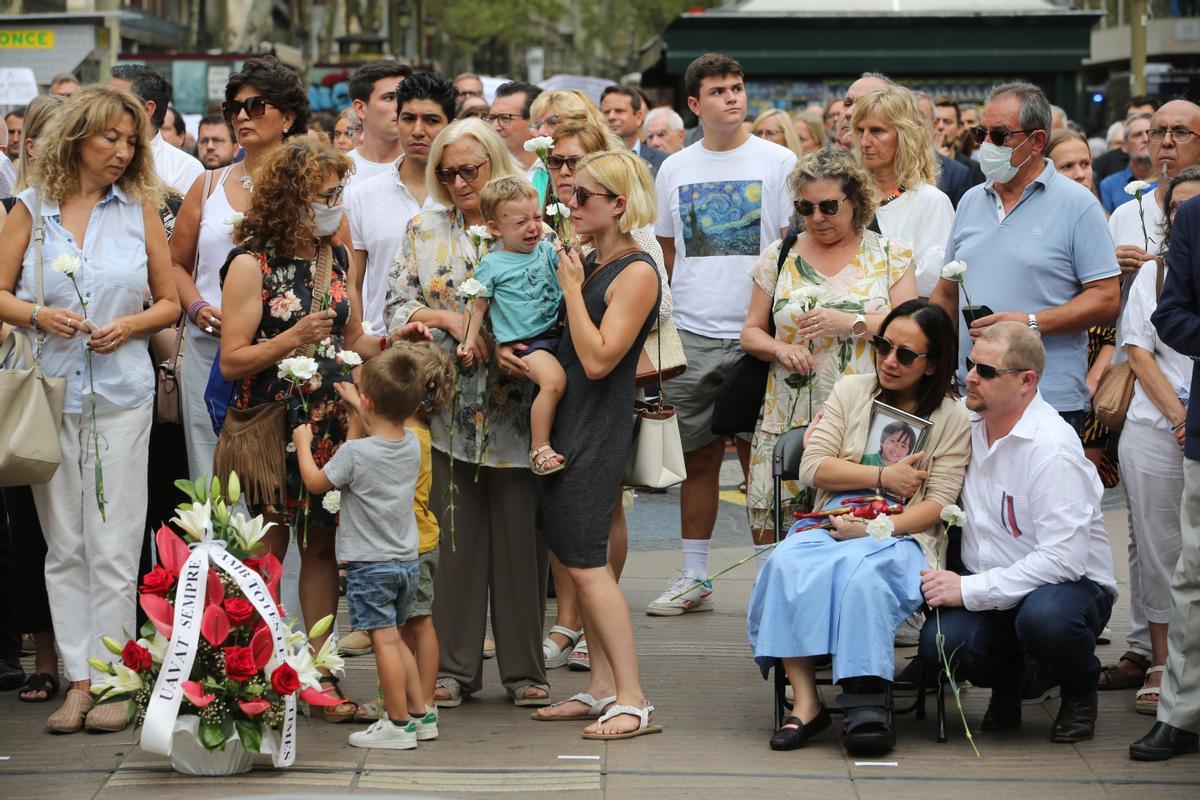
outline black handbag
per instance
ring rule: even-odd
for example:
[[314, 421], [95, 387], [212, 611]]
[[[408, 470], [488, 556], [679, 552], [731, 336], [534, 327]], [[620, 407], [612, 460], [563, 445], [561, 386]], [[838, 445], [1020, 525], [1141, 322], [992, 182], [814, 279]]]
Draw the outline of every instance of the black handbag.
[[[716, 435], [732, 435], [752, 431], [756, 425], [764, 400], [770, 363], [745, 353], [734, 365], [724, 379], [715, 401], [710, 430]], [[791, 227], [781, 244], [777, 265], [777, 280], [788, 255], [796, 241], [799, 232]], [[771, 312], [768, 323], [768, 333], [774, 338], [777, 329]]]

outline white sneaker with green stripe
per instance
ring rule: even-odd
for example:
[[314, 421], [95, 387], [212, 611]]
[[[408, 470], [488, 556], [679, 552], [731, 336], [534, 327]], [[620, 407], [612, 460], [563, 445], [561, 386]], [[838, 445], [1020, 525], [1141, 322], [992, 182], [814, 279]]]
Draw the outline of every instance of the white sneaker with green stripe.
[[421, 741], [432, 740], [438, 738], [438, 714], [436, 708], [431, 708], [427, 706], [425, 713], [422, 717], [410, 717], [415, 723], [416, 740]]
[[349, 744], [356, 747], [366, 748], [400, 750], [408, 750], [417, 748], [417, 733], [416, 722], [410, 719], [398, 725], [388, 720], [385, 716], [363, 731], [352, 733], [349, 737]]

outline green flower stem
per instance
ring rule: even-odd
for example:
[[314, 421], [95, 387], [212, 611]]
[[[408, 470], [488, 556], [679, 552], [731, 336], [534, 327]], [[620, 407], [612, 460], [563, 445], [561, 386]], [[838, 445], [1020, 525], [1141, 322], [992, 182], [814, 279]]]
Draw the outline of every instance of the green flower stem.
[[1144, 209], [1142, 201], [1143, 195], [1143, 190], [1138, 190], [1135, 195], [1139, 209], [1139, 217], [1143, 234], [1144, 242], [1143, 250], [1148, 252], [1149, 244], [1149, 240], [1144, 217]]
[[[97, 505], [102, 521], [107, 521], [103, 476], [102, 461], [100, 453], [100, 442], [103, 437], [98, 428], [96, 420], [97, 408], [96, 395], [94, 387], [94, 374], [93, 359], [96, 352], [85, 344], [89, 383], [91, 424], [91, 434], [94, 457], [94, 482]], [[83, 313], [84, 319], [88, 318], [88, 305], [83, 296], [74, 274], [67, 274], [77, 294]]]
[[971, 730], [967, 721], [961, 700], [961, 692], [950, 665], [950, 658], [956, 653], [957, 649], [948, 657], [945, 651], [945, 640], [940, 623], [940, 608], [935, 608], [936, 633], [935, 642], [942, 668], [942, 672], [945, 676], [954, 698], [956, 707], [959, 713], [965, 735], [977, 758], [982, 757], [974, 740]]

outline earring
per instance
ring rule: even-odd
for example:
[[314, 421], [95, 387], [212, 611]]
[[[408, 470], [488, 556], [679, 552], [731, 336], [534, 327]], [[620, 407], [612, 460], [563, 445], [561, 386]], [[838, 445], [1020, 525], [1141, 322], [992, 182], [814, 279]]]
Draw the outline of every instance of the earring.
[[282, 130], [283, 135], [284, 134], [287, 134], [289, 130], [289, 128], [288, 127], [284, 127]]

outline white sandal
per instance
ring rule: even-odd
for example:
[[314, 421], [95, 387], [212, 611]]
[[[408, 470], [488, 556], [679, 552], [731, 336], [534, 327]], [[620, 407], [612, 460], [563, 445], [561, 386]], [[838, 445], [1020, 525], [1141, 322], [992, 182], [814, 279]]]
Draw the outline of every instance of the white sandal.
[[586, 639], [586, 637], [581, 637], [567, 661], [568, 668], [575, 671], [590, 671], [590, 655]]
[[649, 716], [654, 710], [654, 705], [648, 704], [644, 709], [626, 705], [613, 704], [598, 720], [596, 724], [597, 728], [612, 718], [624, 714], [634, 716], [639, 719], [639, 725], [637, 729], [628, 732], [612, 734], [590, 733], [583, 733], [581, 737], [585, 739], [602, 740], [617, 740], [628, 739], [650, 734], [661, 733], [663, 729], [661, 725], [650, 723]]
[[606, 709], [616, 701], [616, 695], [598, 699], [583, 691], [565, 700], [552, 704], [548, 707], [552, 708], [572, 702], [579, 702], [590, 707], [589, 710], [583, 714], [572, 716], [556, 716], [550, 717], [542, 716], [535, 712], [531, 714], [531, 718], [537, 721], [574, 721], [584, 719], [594, 719], [599, 718], [604, 714]]
[[566, 665], [570, 656], [584, 633], [583, 629], [574, 630], [555, 624], [550, 630], [550, 634], [560, 634], [568, 639], [568, 644], [561, 648], [548, 633], [542, 644], [545, 664], [546, 669], [560, 668]]
[[[1138, 689], [1135, 696], [1135, 711], [1144, 714], [1153, 715], [1157, 713], [1161, 686], [1151, 687], [1143, 685], [1143, 687]], [[1147, 681], [1151, 674], [1165, 672], [1165, 667], [1161, 665], [1149, 667], [1145, 672]], [[1142, 699], [1148, 696], [1154, 696], [1153, 700]]]

